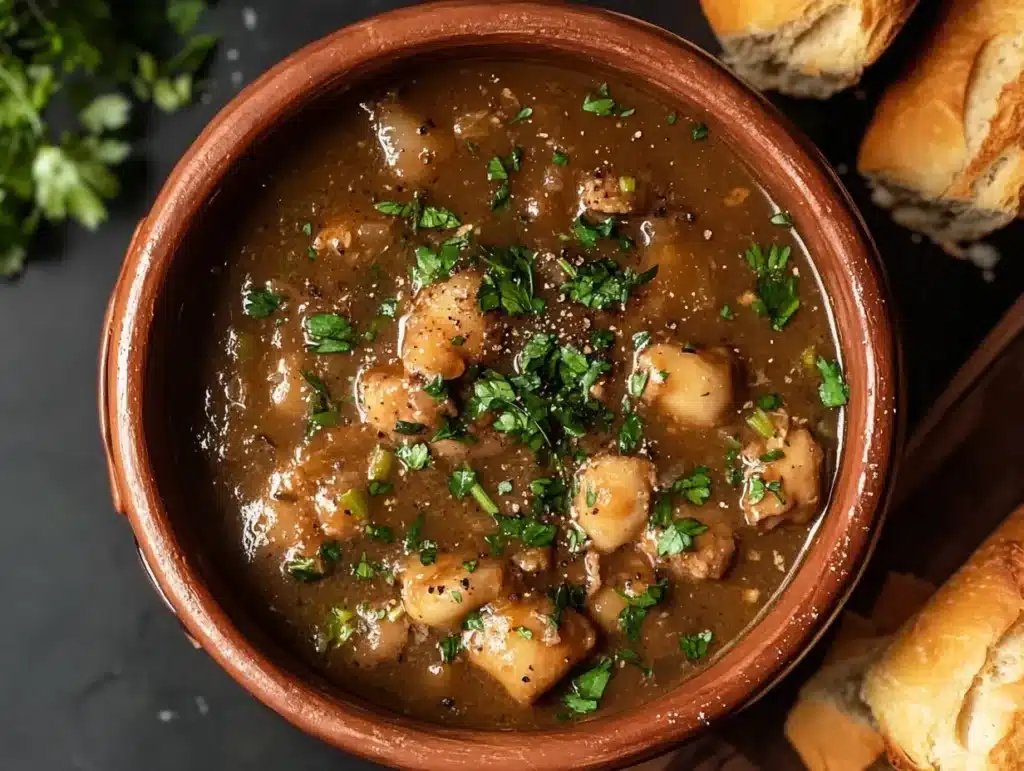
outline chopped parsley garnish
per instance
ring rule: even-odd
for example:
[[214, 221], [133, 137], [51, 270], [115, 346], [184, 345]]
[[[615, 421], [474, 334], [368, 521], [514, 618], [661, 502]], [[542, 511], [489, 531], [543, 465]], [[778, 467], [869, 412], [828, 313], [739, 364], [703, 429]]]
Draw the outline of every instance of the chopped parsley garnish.
[[436, 400], [442, 401], [448, 398], [448, 391], [445, 382], [441, 376], [436, 376], [425, 385], [422, 390]]
[[780, 449], [774, 449], [759, 456], [759, 461], [763, 463], [772, 463], [785, 457], [784, 451]]
[[817, 357], [816, 366], [822, 378], [818, 391], [820, 400], [825, 407], [836, 408], [844, 406], [848, 403], [850, 391], [849, 386], [845, 380], [839, 362], [834, 360], [830, 362], [822, 357]]
[[463, 236], [456, 236], [443, 242], [437, 251], [427, 246], [418, 246], [415, 250], [416, 261], [410, 272], [411, 277], [417, 288], [429, 285], [446, 279], [450, 277], [459, 260], [460, 252], [468, 246], [469, 240]]
[[713, 639], [713, 634], [711, 630], [706, 630], [693, 634], [680, 636], [679, 643], [679, 648], [691, 662], [695, 662], [706, 656], [708, 651], [709, 646]]
[[393, 484], [389, 482], [378, 480], [371, 480], [368, 484], [368, 493], [372, 496], [388, 495], [393, 489]]
[[459, 346], [463, 345], [466, 341], [466, 337], [459, 335], [452, 337], [450, 342], [454, 346]]
[[730, 436], [727, 438], [728, 446], [725, 455], [725, 459], [726, 469], [725, 473], [726, 481], [730, 486], [737, 487], [742, 484], [744, 475], [742, 467], [742, 462], [739, 456], [741, 446], [739, 442], [735, 437]]
[[596, 711], [611, 678], [613, 661], [607, 657], [602, 657], [596, 666], [573, 679], [569, 691], [563, 697], [563, 703], [573, 714], [586, 714]]
[[689, 517], [675, 520], [665, 529], [658, 539], [656, 546], [658, 556], [672, 556], [690, 550], [693, 546], [695, 537], [707, 531], [708, 527], [695, 519]]
[[504, 480], [497, 485], [497, 493], [500, 495], [507, 495], [513, 491], [513, 483], [509, 480]]
[[702, 122], [695, 123], [691, 130], [691, 136], [694, 141], [700, 141], [706, 139], [709, 134], [709, 129], [707, 125]]
[[510, 198], [509, 171], [520, 171], [523, 152], [522, 148], [515, 147], [507, 158], [503, 159], [498, 156], [494, 156], [489, 160], [487, 168], [487, 181], [501, 181], [501, 184], [493, 194], [490, 205], [492, 210], [496, 210], [505, 206]]
[[284, 569], [294, 578], [303, 582], [314, 582], [323, 578], [325, 574], [319, 561], [315, 557], [297, 556], [285, 562]]
[[483, 632], [485, 629], [482, 614], [479, 610], [474, 610], [466, 616], [463, 622], [463, 627], [467, 630]]
[[421, 434], [426, 430], [426, 426], [422, 423], [402, 420], [397, 420], [394, 429], [396, 433], [407, 435], [417, 435]]
[[477, 568], [478, 564], [478, 560], [474, 559], [472, 560], [467, 560], [462, 563], [462, 568], [469, 573], [473, 573]]
[[524, 247], [517, 246], [483, 249], [480, 257], [487, 267], [478, 295], [479, 306], [484, 312], [501, 309], [510, 315], [530, 315], [542, 313], [546, 303], [535, 295], [533, 271], [533, 263], [536, 253]]
[[773, 330], [781, 331], [800, 307], [797, 275], [787, 268], [791, 253], [791, 247], [772, 244], [766, 256], [760, 245], [754, 243], [746, 250], [745, 257], [749, 266], [756, 276], [756, 290], [757, 298], [752, 305], [757, 314], [770, 317]]
[[616, 304], [624, 307], [633, 288], [646, 284], [657, 275], [657, 266], [638, 274], [628, 267], [624, 268], [612, 259], [605, 258], [586, 262], [577, 268], [561, 258], [558, 263], [569, 276], [569, 281], [562, 285], [561, 290], [570, 299], [594, 310], [602, 310]]
[[668, 125], [675, 125], [678, 120], [678, 116], [676, 112], [671, 112], [667, 117], [667, 121]]
[[508, 180], [508, 174], [505, 168], [504, 163], [499, 156], [494, 156], [489, 161], [487, 167], [487, 177], [488, 181], [503, 180]]
[[399, 303], [398, 298], [388, 298], [381, 302], [378, 311], [379, 315], [386, 318], [395, 318], [397, 315]]
[[283, 298], [279, 295], [266, 288], [250, 288], [243, 294], [243, 313], [254, 318], [266, 318], [279, 308]]
[[429, 229], [455, 229], [461, 226], [461, 220], [456, 214], [447, 208], [428, 205], [423, 205], [420, 194], [416, 193], [411, 201], [404, 203], [393, 201], [382, 201], [374, 204], [374, 209], [385, 215], [399, 217], [407, 220], [414, 233], [420, 228]]
[[730, 305], [726, 304], [721, 307], [719, 314], [722, 319], [729, 320], [729, 321], [734, 320], [735, 316]]
[[633, 334], [631, 340], [636, 353], [640, 353], [649, 345], [652, 338], [651, 333], [645, 330]]
[[533, 631], [527, 627], [523, 626], [518, 626], [513, 629], [514, 632], [524, 639], [528, 640], [532, 640], [533, 636]]
[[465, 426], [459, 421], [446, 417], [438, 430], [430, 440], [431, 443], [437, 442], [450, 439], [463, 442], [475, 441], [475, 438], [466, 433]]
[[583, 111], [604, 117], [614, 116], [619, 117], [627, 117], [635, 113], [635, 108], [625, 108], [617, 103], [610, 96], [610, 91], [607, 83], [602, 83], [597, 90], [596, 95], [588, 93], [582, 106]]
[[618, 625], [620, 630], [631, 640], [635, 641], [639, 639], [642, 625], [647, 616], [648, 609], [662, 601], [667, 591], [667, 581], [663, 581], [649, 585], [639, 595], [632, 595], [622, 591], [616, 591], [628, 604], [618, 615]]
[[432, 564], [436, 561], [437, 551], [437, 546], [435, 542], [422, 538], [422, 532], [425, 522], [424, 513], [419, 513], [407, 529], [404, 541], [404, 547], [407, 553], [418, 552], [421, 564], [425, 566]]
[[603, 350], [611, 347], [615, 341], [615, 333], [610, 330], [597, 329], [591, 332], [589, 340], [592, 347], [596, 350]]
[[453, 602], [457, 604], [461, 604], [463, 602], [463, 598], [461, 592], [457, 590], [452, 590], [449, 595]]
[[471, 495], [485, 512], [493, 516], [498, 514], [499, 509], [492, 499], [479, 483], [476, 472], [467, 465], [454, 471], [449, 478], [448, 484], [450, 492], [458, 499], [464, 499], [467, 495]]
[[390, 526], [382, 525], [375, 525], [369, 522], [366, 526], [366, 533], [368, 537], [374, 540], [389, 544], [394, 541], [394, 535], [393, 530]]
[[628, 392], [631, 397], [638, 399], [641, 397], [646, 387], [650, 373], [646, 370], [642, 370], [631, 373], [628, 382]]
[[430, 464], [431, 456], [429, 446], [425, 443], [420, 443], [403, 445], [396, 450], [395, 453], [399, 460], [410, 470], [415, 471], [424, 469]]
[[335, 606], [330, 609], [325, 626], [324, 641], [327, 647], [341, 645], [348, 641], [356, 631], [356, 627], [353, 622], [354, 614], [346, 608]]
[[307, 435], [311, 436], [322, 427], [336, 426], [339, 416], [338, 407], [331, 399], [327, 388], [323, 381], [314, 373], [303, 370], [301, 374], [311, 389], [308, 399], [310, 411], [307, 416]]
[[495, 211], [505, 206], [508, 202], [511, 196], [509, 182], [505, 181], [495, 191], [491, 199], [490, 206], [492, 211]]
[[427, 206], [424, 207], [420, 218], [419, 227], [427, 229], [442, 229], [451, 230], [460, 227], [462, 223], [458, 216], [453, 212], [443, 207]]
[[534, 111], [532, 107], [528, 106], [523, 106], [509, 122], [512, 124], [518, 123], [531, 117]]
[[450, 634], [441, 640], [438, 646], [441, 656], [442, 663], [449, 663], [453, 661], [463, 649], [463, 643], [460, 635], [456, 634]]
[[355, 330], [347, 318], [332, 313], [317, 313], [305, 319], [304, 327], [308, 340], [309, 350], [319, 354], [346, 353], [351, 352], [355, 345], [356, 335]]
[[565, 582], [550, 591], [549, 595], [554, 607], [553, 613], [550, 619], [552, 625], [557, 628], [561, 623], [565, 610], [569, 609], [581, 611], [586, 607], [586, 587]]
[[302, 233], [308, 237], [312, 235], [312, 223], [307, 221], [302, 224], [300, 228]]
[[552, 157], [552, 163], [557, 166], [567, 166], [570, 160], [568, 154], [562, 151], [554, 150]]
[[[619, 224], [615, 217], [608, 217], [597, 223], [591, 223], [580, 214], [573, 222], [573, 233], [579, 243], [586, 249], [595, 248], [601, 239], [618, 240], [622, 251], [627, 251], [634, 245], [631, 238], [621, 235], [618, 229]], [[571, 272], [562, 265], [566, 272]]]
[[644, 425], [644, 421], [636, 411], [629, 409], [624, 414], [624, 419], [619, 431], [617, 443], [621, 453], [626, 454], [632, 454], [639, 446], [643, 438]]
[[771, 411], [779, 409], [783, 405], [783, 400], [780, 394], [776, 393], [770, 393], [759, 396], [756, 402], [757, 406], [762, 410]]
[[770, 219], [770, 223], [774, 225], [781, 226], [792, 227], [794, 223], [790, 212], [783, 210], [779, 210], [781, 211], [774, 213]]
[[375, 576], [376, 570], [373, 564], [368, 561], [367, 554], [363, 552], [359, 562], [353, 568], [353, 575], [360, 580], [370, 580]]
[[711, 480], [708, 467], [699, 466], [688, 476], [678, 479], [673, 485], [673, 490], [682, 494], [692, 504], [698, 506], [702, 505], [708, 501], [711, 495]]

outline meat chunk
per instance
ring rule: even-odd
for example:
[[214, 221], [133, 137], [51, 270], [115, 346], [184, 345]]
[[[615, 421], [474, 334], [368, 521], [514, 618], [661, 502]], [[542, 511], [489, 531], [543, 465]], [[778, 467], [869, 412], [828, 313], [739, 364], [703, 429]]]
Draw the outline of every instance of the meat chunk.
[[649, 380], [642, 396], [644, 402], [653, 406], [682, 427], [709, 428], [719, 425], [725, 420], [734, 401], [733, 366], [731, 355], [723, 347], [695, 352], [674, 344], [662, 343], [648, 347], [638, 356], [638, 367], [649, 371]]
[[424, 391], [421, 383], [386, 369], [380, 368], [363, 372], [358, 381], [359, 407], [364, 420], [380, 434], [396, 438], [403, 436], [395, 430], [399, 421], [422, 424], [431, 432], [440, 427], [445, 417], [454, 415], [456, 411], [449, 400], [438, 401]]
[[545, 596], [526, 595], [522, 600], [496, 603], [482, 613], [483, 631], [473, 631], [466, 635], [466, 645], [469, 661], [499, 682], [513, 699], [523, 705], [529, 705], [558, 682], [576, 664], [585, 658], [596, 642], [596, 634], [587, 619], [575, 611], [567, 609], [562, 612], [560, 624], [556, 627], [552, 622], [554, 608], [550, 600]]
[[635, 178], [604, 174], [586, 178], [580, 188], [580, 196], [581, 206], [590, 212], [608, 214], [629, 214], [636, 210], [637, 205], [636, 182]]
[[477, 297], [483, 278], [478, 271], [469, 270], [458, 273], [447, 281], [426, 287], [418, 295], [411, 311], [405, 320], [401, 354], [402, 359], [408, 371], [430, 378], [439, 376], [446, 380], [461, 376], [469, 363], [478, 362], [483, 358], [488, 340], [491, 322], [480, 308]]
[[733, 530], [725, 523], [714, 523], [703, 533], [695, 537], [692, 549], [668, 556], [659, 557], [657, 553], [658, 533], [651, 531], [639, 546], [655, 562], [662, 565], [677, 580], [692, 581], [717, 580], [723, 578], [731, 566], [736, 550], [736, 540]]
[[743, 451], [745, 478], [742, 506], [747, 523], [770, 529], [785, 521], [803, 524], [814, 515], [820, 502], [822, 469], [824, 457], [821, 447], [806, 428], [785, 428], [785, 422], [776, 421], [776, 435], [769, 439], [752, 442]]
[[372, 668], [385, 664], [399, 661], [408, 643], [410, 631], [409, 619], [399, 603], [393, 601], [389, 605], [381, 607], [361, 606], [358, 612], [360, 619], [351, 652], [351, 659], [354, 664], [362, 668]]
[[600, 455], [586, 462], [577, 473], [577, 491], [573, 503], [573, 515], [599, 551], [609, 553], [636, 537], [644, 526], [647, 518], [651, 494], [655, 479], [655, 470], [651, 461], [641, 458], [610, 455]]
[[438, 128], [428, 117], [415, 115], [403, 106], [392, 100], [379, 103], [372, 111], [373, 128], [386, 164], [398, 178], [415, 185], [427, 184], [431, 179], [437, 164], [446, 159], [454, 152], [454, 141], [451, 134]]
[[[470, 612], [498, 599], [505, 576], [505, 565], [503, 561], [487, 558], [477, 558], [473, 555], [439, 554], [433, 565], [422, 565], [418, 555], [413, 555], [405, 561], [401, 577], [403, 603], [411, 620], [426, 626], [448, 628], [455, 626]], [[469, 559], [476, 559], [476, 564], [472, 573], [464, 563]]]

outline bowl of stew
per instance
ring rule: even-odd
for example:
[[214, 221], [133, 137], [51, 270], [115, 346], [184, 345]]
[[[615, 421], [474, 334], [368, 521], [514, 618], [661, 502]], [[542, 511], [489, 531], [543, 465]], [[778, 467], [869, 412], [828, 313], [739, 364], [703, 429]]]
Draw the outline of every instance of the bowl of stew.
[[855, 208], [813, 147], [760, 98], [705, 54], [667, 33], [615, 13], [528, 3], [440, 3], [397, 11], [331, 34], [275, 67], [231, 102], [188, 150], [135, 234], [110, 304], [101, 359], [100, 406], [116, 507], [129, 517], [148, 573], [191, 637], [253, 694], [298, 726], [341, 748], [402, 768], [485, 768], [521, 763], [537, 769], [611, 767], [655, 752], [701, 730], [764, 692], [808, 649], [851, 589], [877, 533], [898, 439], [897, 349], [876, 254]]

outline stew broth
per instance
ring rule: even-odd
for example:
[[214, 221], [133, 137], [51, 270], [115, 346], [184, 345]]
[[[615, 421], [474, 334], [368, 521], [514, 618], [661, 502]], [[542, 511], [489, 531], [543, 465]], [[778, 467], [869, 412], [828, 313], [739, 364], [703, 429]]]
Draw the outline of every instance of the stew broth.
[[401, 713], [447, 724], [480, 727], [537, 727], [627, 708], [679, 684], [744, 630], [784, 582], [827, 500], [844, 391], [825, 300], [787, 213], [778, 211], [729, 148], [692, 113], [626, 84], [544, 64], [478, 60], [432, 65], [312, 113], [261, 161], [259, 180], [236, 199], [225, 250], [209, 257], [219, 267], [217, 302], [206, 312], [199, 359], [203, 392], [187, 395], [201, 415], [191, 429], [216, 501], [212, 535], [252, 605], [281, 639], [340, 688]]

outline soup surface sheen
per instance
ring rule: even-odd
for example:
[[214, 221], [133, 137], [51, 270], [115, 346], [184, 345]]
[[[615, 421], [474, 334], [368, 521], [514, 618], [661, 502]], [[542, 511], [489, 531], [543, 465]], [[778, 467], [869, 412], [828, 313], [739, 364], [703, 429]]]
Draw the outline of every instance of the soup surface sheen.
[[474, 727], [537, 727], [628, 708], [679, 684], [743, 631], [786, 579], [827, 499], [844, 391], [824, 299], [786, 213], [777, 210], [722, 141], [696, 118], [628, 85], [538, 63], [477, 61], [435, 64], [313, 111], [260, 161], [258, 180], [236, 198], [232, 221], [217, 220], [226, 248], [211, 255], [218, 295], [198, 349], [202, 383], [191, 430], [213, 492], [212, 541], [248, 603], [274, 633], [327, 678], [364, 699], [427, 720]]

